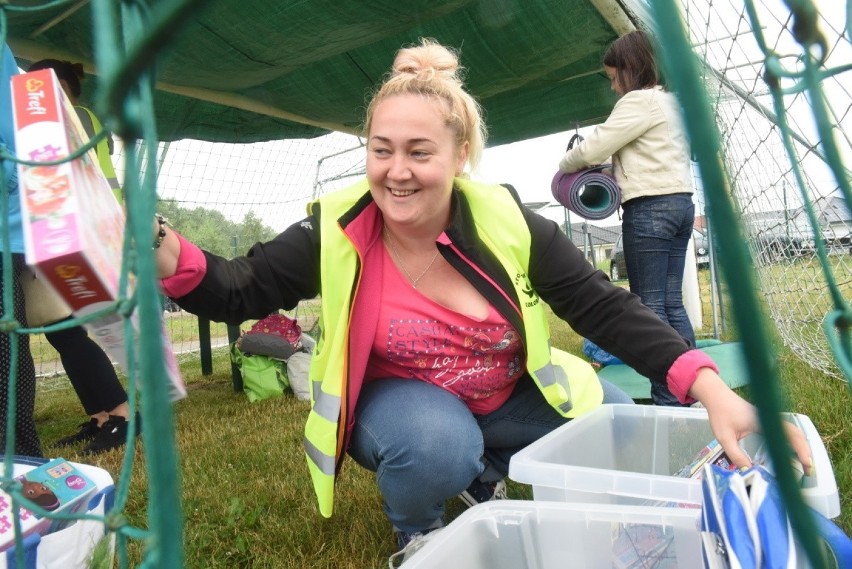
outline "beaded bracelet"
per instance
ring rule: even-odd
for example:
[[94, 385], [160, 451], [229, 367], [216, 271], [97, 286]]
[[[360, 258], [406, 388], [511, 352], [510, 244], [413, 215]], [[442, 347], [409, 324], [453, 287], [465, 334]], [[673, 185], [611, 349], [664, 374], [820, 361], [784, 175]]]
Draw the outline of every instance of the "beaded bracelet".
[[155, 217], [159, 227], [157, 235], [153, 243], [152, 248], [157, 250], [161, 245], [166, 235], [166, 231], [165, 227], [168, 223], [168, 220], [160, 214], [156, 214]]

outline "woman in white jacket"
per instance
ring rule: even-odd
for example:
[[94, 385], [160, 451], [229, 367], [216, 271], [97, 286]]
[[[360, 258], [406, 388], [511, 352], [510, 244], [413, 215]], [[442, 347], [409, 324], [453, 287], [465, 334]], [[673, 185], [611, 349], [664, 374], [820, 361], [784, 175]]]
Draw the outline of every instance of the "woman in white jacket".
[[[592, 134], [569, 150], [560, 161], [559, 170], [569, 173], [606, 162], [611, 157], [614, 175], [621, 189], [623, 214], [622, 234], [626, 266], [631, 291], [694, 346], [696, 338], [683, 303], [682, 285], [686, 253], [694, 222], [693, 188], [689, 156], [689, 145], [680, 117], [680, 108], [676, 97], [661, 87], [652, 45], [645, 32], [634, 31], [616, 40], [604, 54], [603, 65], [619, 99], [605, 123], [596, 127]], [[681, 405], [664, 385], [652, 385], [652, 397], [657, 405]]]

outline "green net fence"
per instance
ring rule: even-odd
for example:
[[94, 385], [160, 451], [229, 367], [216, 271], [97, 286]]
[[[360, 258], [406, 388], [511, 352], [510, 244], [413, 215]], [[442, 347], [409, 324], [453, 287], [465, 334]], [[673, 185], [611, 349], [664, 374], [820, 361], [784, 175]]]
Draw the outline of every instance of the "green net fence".
[[[762, 217], [750, 210], [754, 201], [774, 190], [784, 198], [787, 184], [797, 188], [803, 213], [799, 225], [807, 229], [801, 235], [810, 237], [818, 256], [809, 263], [822, 273], [820, 296], [827, 297], [828, 312], [821, 313], [831, 352], [848, 381], [852, 370], [848, 365], [850, 345], [847, 326], [851, 315], [841, 287], [835, 277], [836, 264], [828, 256], [827, 236], [823, 234], [814, 205], [816, 188], [802, 176], [804, 158], [793, 140], [795, 131], [787, 117], [804, 118], [802, 111], [792, 111], [799, 98], [807, 94], [820, 145], [812, 144], [806, 149], [821, 158], [835, 179], [836, 196], [847, 204], [850, 203], [850, 177], [841, 160], [841, 148], [849, 149], [848, 138], [839, 148], [834, 132], [839, 116], [829, 104], [822, 81], [846, 72], [846, 60], [839, 60], [837, 67], [825, 67], [833, 46], [843, 59], [849, 40], [829, 45], [813, 2], [787, 2], [790, 10], [784, 20], [777, 20], [777, 13], [767, 12], [766, 4], [748, 1], [726, 13], [706, 10], [702, 4], [690, 4], [685, 11], [689, 30], [701, 34], [701, 57], [695, 57], [690, 47], [694, 42], [683, 25], [677, 3], [661, 1], [653, 3], [654, 19], [664, 49], [663, 56], [673, 86], [683, 104], [686, 122], [699, 161], [709, 213], [723, 255], [720, 256], [730, 290], [735, 317], [746, 350], [752, 388], [775, 465], [785, 463], [786, 448], [779, 415], [782, 401], [776, 385], [777, 363], [767, 347], [772, 344], [749, 268], [752, 258], [745, 246], [748, 229], [752, 251], [770, 265], [779, 260], [762, 240], [771, 226], [757, 221]], [[761, 77], [769, 87], [773, 107], [761, 109], [774, 126], [763, 129], [762, 138], [771, 149], [772, 140], [786, 149], [788, 164], [773, 173], [761, 159], [751, 165], [743, 156], [740, 143], [746, 141], [746, 156], [757, 146], [754, 139], [748, 144], [746, 128], [735, 128], [741, 118], [745, 122], [747, 113], [744, 104], [734, 105], [736, 118], [732, 119], [725, 100], [736, 94], [745, 95], [745, 104], [760, 103], [754, 92]], [[777, 476], [797, 534], [801, 536], [813, 566], [824, 566], [812, 523], [789, 470], [780, 469]], [[723, 59], [713, 61], [718, 44], [725, 44], [725, 38], [708, 38], [707, 29], [727, 29], [732, 37], [753, 36], [750, 42], [737, 42], [735, 47], [718, 45]], [[752, 79], [752, 89], [736, 93], [740, 71], [750, 65], [758, 72]], [[712, 108], [704, 84], [709, 78], [720, 85]], [[785, 200], [777, 200], [778, 194], [768, 202], [785, 207], [780, 224], [786, 235], [789, 220]], [[776, 24], [771, 44], [767, 40], [766, 17]], [[755, 189], [763, 167], [767, 172], [762, 190]], [[817, 291], [810, 290], [802, 302], [814, 304]], [[741, 68], [735, 59], [757, 57], [757, 66], [745, 60]], [[802, 263], [807, 274], [807, 261], [796, 260], [793, 271]]]
[[[843, 307], [843, 300], [850, 297], [850, 246], [852, 242], [852, 225], [845, 195], [850, 174], [840, 158], [849, 155], [850, 106], [852, 101], [846, 74], [852, 55], [839, 2], [832, 11], [815, 12], [816, 4], [804, 6], [792, 3], [793, 13], [776, 2], [745, 2], [688, 3], [685, 13], [689, 38], [701, 63], [698, 70], [720, 133], [720, 148], [727, 170], [737, 220], [748, 242], [763, 300], [785, 343], [805, 361], [835, 377], [843, 377], [837, 357], [823, 331], [822, 323], [827, 314]], [[718, 235], [728, 229], [720, 222], [712, 224]]]
[[[681, 95], [702, 179], [702, 204], [710, 221], [715, 263], [721, 267], [732, 304], [730, 311], [745, 345], [763, 424], [776, 426], [781, 409], [767, 321], [773, 322], [784, 342], [802, 359], [840, 382], [850, 380], [849, 299], [852, 268], [852, 218], [849, 208], [852, 101], [848, 79], [852, 58], [848, 13], [839, 2], [826, 6], [806, 1], [719, 2], [660, 0], [632, 3], [639, 22], [652, 28], [662, 43], [670, 85]], [[192, 140], [158, 143], [152, 110], [153, 76], [149, 65], [157, 52], [204, 2], [176, 2], [154, 8], [139, 4], [95, 0], [91, 5], [98, 76], [99, 109], [111, 122], [121, 144], [115, 160], [127, 198], [127, 221], [119, 298], [112, 306], [84, 322], [112, 313], [124, 318], [128, 338], [134, 336], [130, 314], [138, 315], [139, 341], [128, 345], [130, 405], [135, 408], [140, 393], [145, 436], [162, 444], [144, 446], [144, 465], [134, 463], [134, 453], [125, 454], [112, 511], [101, 518], [116, 538], [120, 566], [179, 567], [184, 564], [179, 458], [176, 448], [167, 373], [160, 355], [160, 319], [162, 311], [180, 363], [198, 358], [197, 320], [165, 304], [156, 287], [150, 243], [152, 215], [159, 210], [207, 249], [226, 256], [239, 255], [256, 240], [266, 239], [300, 218], [308, 200], [344, 185], [363, 172], [363, 143], [356, 135], [332, 134], [307, 141], [296, 140], [240, 145], [200, 143]], [[0, 322], [13, 340], [31, 334], [38, 375], [60, 375], [56, 356], [38, 348], [43, 330], [23, 329], [8, 310]], [[129, 478], [134, 469], [144, 469], [149, 489], [145, 523], [131, 524], [124, 515], [129, 497]], [[819, 557], [801, 500], [788, 473], [780, 471], [779, 480], [812, 560]], [[12, 306], [10, 256], [4, 249], [4, 306]], [[11, 473], [15, 424], [8, 422], [4, 470]], [[141, 560], [130, 560], [128, 542], [144, 542]], [[227, 345], [227, 331], [213, 327], [213, 346]], [[310, 325], [316, 310], [307, 304], [295, 316]], [[769, 436], [774, 456], [783, 456], [783, 440]], [[10, 416], [14, 416], [14, 378], [10, 378]], [[13, 359], [17, 356], [17, 342], [12, 342]]]

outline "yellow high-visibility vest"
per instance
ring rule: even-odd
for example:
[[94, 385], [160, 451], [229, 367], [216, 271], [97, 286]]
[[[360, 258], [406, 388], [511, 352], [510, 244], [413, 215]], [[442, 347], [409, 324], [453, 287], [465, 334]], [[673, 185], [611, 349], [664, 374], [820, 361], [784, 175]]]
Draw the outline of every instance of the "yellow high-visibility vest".
[[[120, 203], [124, 203], [120, 185], [116, 175], [112, 161], [108, 138], [102, 138], [95, 147], [96, 155], [98, 159], [98, 163], [116, 198]], [[79, 105], [74, 108], [82, 110], [89, 119], [92, 129], [90, 133], [87, 127], [86, 129], [91, 138], [99, 132], [103, 130], [102, 124], [94, 113], [89, 109]], [[88, 126], [81, 115], [84, 128]]]
[[[348, 386], [348, 356], [351, 314], [358, 284], [360, 262], [359, 253], [338, 224], [338, 219], [369, 191], [366, 180], [321, 198], [320, 235], [321, 244], [320, 267], [322, 277], [321, 292], [320, 336], [313, 355], [310, 372], [312, 408], [306, 424], [304, 441], [308, 464], [322, 516], [330, 517], [333, 511], [333, 489], [337, 463], [342, 456], [345, 424], [340, 422]], [[505, 187], [456, 178], [455, 184], [469, 204], [474, 220], [488, 220], [476, 226], [477, 234], [500, 262], [514, 284], [525, 329], [526, 367], [549, 404], [566, 418], [574, 418], [602, 404], [603, 392], [595, 371], [585, 360], [551, 347], [549, 328], [544, 304], [533, 289], [528, 277], [531, 237], [519, 206]], [[312, 214], [315, 202], [307, 207]]]

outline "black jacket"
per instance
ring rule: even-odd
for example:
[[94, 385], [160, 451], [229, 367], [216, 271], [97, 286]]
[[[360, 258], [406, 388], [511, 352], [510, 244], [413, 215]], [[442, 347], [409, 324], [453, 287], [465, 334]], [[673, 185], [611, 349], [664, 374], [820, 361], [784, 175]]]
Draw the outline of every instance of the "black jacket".
[[[509, 187], [525, 218], [532, 240], [528, 278], [539, 296], [580, 335], [591, 340], [655, 382], [665, 383], [668, 370], [677, 358], [690, 349], [689, 344], [630, 292], [611, 283], [604, 273], [592, 267], [556, 223], [524, 208], [513, 188]], [[320, 292], [319, 258], [320, 252], [318, 221], [313, 216], [292, 225], [271, 241], [254, 245], [246, 256], [228, 260], [206, 252], [207, 272], [197, 288], [177, 301], [186, 310], [213, 320], [237, 324], [249, 319], [260, 319], [279, 309], [293, 309], [300, 300], [315, 298]], [[457, 247], [517, 303], [514, 287], [499, 263], [478, 240], [471, 214], [463, 194], [457, 191], [453, 195], [453, 218], [446, 232]], [[438, 244], [439, 249], [446, 260], [471, 282], [523, 336], [523, 323], [501, 293], [448, 247]], [[340, 221], [344, 225], [359, 214], [372, 199], [367, 193]]]

